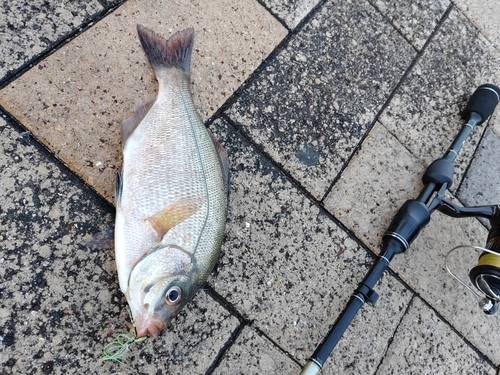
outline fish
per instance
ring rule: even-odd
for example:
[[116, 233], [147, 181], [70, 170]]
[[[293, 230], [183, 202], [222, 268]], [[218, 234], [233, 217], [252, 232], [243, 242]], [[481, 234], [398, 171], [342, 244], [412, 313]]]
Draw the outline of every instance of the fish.
[[158, 337], [161, 332], [193, 297], [210, 275], [218, 259], [225, 231], [229, 194], [229, 166], [227, 153], [211, 132], [206, 128], [195, 107], [190, 89], [190, 69], [194, 38], [194, 29], [190, 28], [175, 33], [168, 40], [143, 25], [136, 25], [140, 42], [158, 81], [157, 95], [136, 103], [133, 115], [122, 122], [121, 131], [123, 163], [121, 172], [117, 175], [115, 191], [116, 218], [115, 223], [115, 255], [120, 289], [124, 293], [131, 311], [137, 337], [147, 336]]

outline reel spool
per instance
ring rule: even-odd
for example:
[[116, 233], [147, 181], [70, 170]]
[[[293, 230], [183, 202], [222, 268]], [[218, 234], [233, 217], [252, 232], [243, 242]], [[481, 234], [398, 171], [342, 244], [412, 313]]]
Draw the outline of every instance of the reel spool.
[[[476, 246], [465, 245], [461, 245], [454, 248], [448, 252], [445, 258], [445, 268], [449, 274], [474, 294], [482, 311], [489, 315], [494, 314], [498, 309], [500, 301], [500, 251], [496, 251], [497, 249], [488, 249]], [[456, 251], [464, 248], [469, 249], [473, 249], [481, 253], [478, 260], [478, 264], [470, 270], [469, 275], [470, 280], [481, 294], [473, 289], [452, 272], [448, 264], [449, 256]], [[500, 242], [497, 241], [498, 250], [500, 250]], [[491, 244], [488, 242], [488, 248]]]
[[500, 237], [494, 237], [487, 242], [487, 250], [481, 254], [478, 260], [478, 264], [470, 270], [469, 275], [470, 279], [474, 286], [486, 296], [492, 300], [499, 302], [500, 300]]

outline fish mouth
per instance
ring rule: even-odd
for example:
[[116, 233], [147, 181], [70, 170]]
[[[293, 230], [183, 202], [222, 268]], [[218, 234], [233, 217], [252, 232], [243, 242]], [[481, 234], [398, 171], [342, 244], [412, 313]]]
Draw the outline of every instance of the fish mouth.
[[145, 336], [149, 334], [151, 336], [155, 338], [159, 336], [160, 333], [166, 326], [162, 319], [155, 315], [145, 314], [139, 314], [135, 320], [135, 326], [136, 330], [137, 338]]

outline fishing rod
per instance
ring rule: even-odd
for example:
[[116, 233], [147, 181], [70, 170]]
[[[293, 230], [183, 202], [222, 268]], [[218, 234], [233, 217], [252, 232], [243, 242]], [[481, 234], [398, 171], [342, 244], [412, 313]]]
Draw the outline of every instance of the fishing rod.
[[[399, 209], [383, 236], [381, 253], [378, 258], [354, 292], [328, 334], [302, 369], [300, 375], [313, 375], [318, 374], [329, 356], [361, 307], [367, 302], [374, 305], [379, 297], [374, 288], [395, 255], [403, 253], [410, 245], [420, 232], [430, 221], [432, 212], [437, 211], [455, 218], [474, 217], [481, 217], [489, 219], [491, 226], [487, 239], [486, 248], [478, 248], [482, 251], [476, 266], [472, 268], [469, 274], [472, 283], [480, 293], [475, 292], [470, 288], [479, 299], [480, 308], [487, 314], [494, 314], [498, 309], [500, 298], [500, 205], [465, 207], [460, 207], [444, 197], [446, 190], [452, 185], [454, 170], [453, 163], [465, 140], [475, 126], [484, 122], [493, 112], [500, 99], [500, 88], [491, 84], [484, 84], [477, 88], [470, 98], [462, 115], [464, 119], [468, 119], [444, 155], [431, 163], [422, 177], [424, 187], [416, 198], [408, 200]], [[452, 273], [447, 266], [449, 273], [463, 284], [468, 286]]]

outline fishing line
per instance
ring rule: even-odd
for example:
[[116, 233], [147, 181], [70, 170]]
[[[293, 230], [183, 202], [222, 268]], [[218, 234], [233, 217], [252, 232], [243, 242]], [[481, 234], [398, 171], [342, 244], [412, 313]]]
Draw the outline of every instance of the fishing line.
[[120, 364], [124, 364], [120, 358], [128, 349], [132, 343], [141, 342], [145, 341], [148, 337], [146, 336], [138, 338], [132, 337], [126, 334], [119, 334], [113, 341], [105, 346], [103, 350], [103, 356], [102, 360], [111, 360]]

